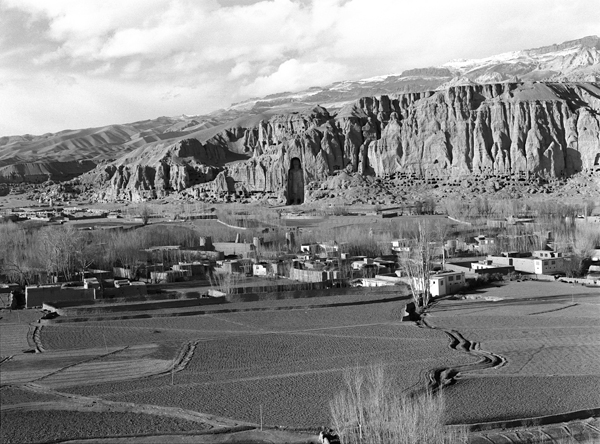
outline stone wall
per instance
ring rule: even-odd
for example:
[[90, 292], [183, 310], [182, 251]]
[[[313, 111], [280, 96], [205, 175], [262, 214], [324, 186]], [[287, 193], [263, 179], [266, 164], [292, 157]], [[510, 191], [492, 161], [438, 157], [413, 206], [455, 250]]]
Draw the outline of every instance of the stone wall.
[[95, 298], [95, 289], [86, 289], [82, 287], [68, 288], [61, 288], [61, 286], [48, 285], [46, 286], [27, 286], [25, 290], [26, 308], [38, 307], [42, 307], [44, 302], [75, 301], [80, 301], [84, 300], [93, 301]]

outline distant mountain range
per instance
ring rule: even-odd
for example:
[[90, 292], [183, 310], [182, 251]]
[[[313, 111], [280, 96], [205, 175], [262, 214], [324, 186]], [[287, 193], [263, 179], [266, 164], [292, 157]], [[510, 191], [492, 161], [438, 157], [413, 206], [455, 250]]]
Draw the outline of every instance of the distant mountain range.
[[[580, 39], [534, 49], [506, 53], [481, 59], [455, 60], [440, 66], [407, 70], [400, 74], [392, 74], [353, 81], [341, 81], [322, 87], [314, 87], [298, 92], [285, 92], [244, 101], [206, 115], [170, 117], [164, 117], [127, 124], [108, 125], [104, 127], [65, 131], [37, 136], [28, 135], [0, 137], [0, 182], [40, 181], [44, 177], [63, 180], [88, 171], [98, 165], [123, 163], [120, 158], [138, 163], [152, 152], [162, 151], [187, 139], [196, 139], [201, 145], [218, 139], [228, 150], [237, 142], [236, 129], [251, 130], [274, 116], [300, 112], [320, 104], [332, 117], [343, 108], [363, 97], [376, 97], [384, 95], [395, 97], [402, 94], [444, 90], [458, 86], [485, 84], [534, 82], [575, 83], [600, 81], [600, 37], [591, 36]], [[68, 173], [60, 175], [62, 162]], [[226, 163], [232, 156], [224, 156], [220, 161]], [[233, 157], [244, 154], [235, 148]]]
[[295, 93], [286, 92], [249, 100], [232, 105], [228, 110], [217, 112], [246, 111], [261, 112], [279, 107], [284, 108], [289, 104], [321, 105], [329, 109], [338, 108], [344, 104], [362, 97], [410, 92], [417, 92], [441, 89], [451, 86], [488, 83], [532, 81], [573, 82], [600, 82], [600, 39], [597, 35], [584, 38], [534, 49], [505, 53], [481, 59], [453, 60], [441, 66], [424, 68], [411, 69], [398, 74], [390, 74], [354, 81], [340, 81], [324, 87], [315, 87]]

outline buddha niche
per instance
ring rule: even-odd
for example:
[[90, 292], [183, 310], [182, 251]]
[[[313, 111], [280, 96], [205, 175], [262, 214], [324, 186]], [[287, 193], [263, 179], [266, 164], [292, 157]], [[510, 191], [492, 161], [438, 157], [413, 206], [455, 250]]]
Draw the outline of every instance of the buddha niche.
[[287, 201], [288, 205], [298, 205], [304, 202], [304, 176], [300, 160], [299, 158], [295, 157], [291, 161], [291, 167], [288, 172], [287, 191]]

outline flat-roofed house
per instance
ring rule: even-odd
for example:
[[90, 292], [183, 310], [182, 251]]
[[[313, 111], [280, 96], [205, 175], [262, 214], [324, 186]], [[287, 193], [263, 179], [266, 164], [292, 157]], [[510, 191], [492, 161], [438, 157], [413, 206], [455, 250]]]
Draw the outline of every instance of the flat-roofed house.
[[456, 293], [465, 286], [465, 276], [464, 272], [444, 271], [430, 276], [429, 283], [430, 281], [430, 291], [432, 296], [443, 296]]
[[487, 259], [492, 261], [493, 264], [513, 266], [516, 271], [526, 273], [542, 275], [550, 275], [564, 271], [564, 259], [561, 254], [551, 251], [541, 251], [534, 251], [532, 255], [526, 256], [516, 253], [504, 252], [499, 256], [488, 256]]

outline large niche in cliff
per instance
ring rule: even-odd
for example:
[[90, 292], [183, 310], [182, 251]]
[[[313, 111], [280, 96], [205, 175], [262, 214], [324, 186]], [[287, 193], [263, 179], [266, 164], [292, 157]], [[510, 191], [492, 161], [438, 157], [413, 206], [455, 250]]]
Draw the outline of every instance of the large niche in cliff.
[[304, 172], [302, 168], [301, 161], [297, 156], [291, 159], [287, 180], [287, 205], [298, 205], [304, 203]]

